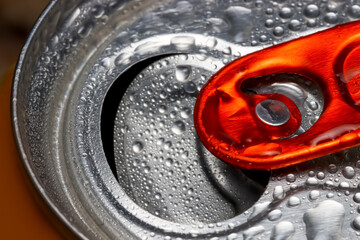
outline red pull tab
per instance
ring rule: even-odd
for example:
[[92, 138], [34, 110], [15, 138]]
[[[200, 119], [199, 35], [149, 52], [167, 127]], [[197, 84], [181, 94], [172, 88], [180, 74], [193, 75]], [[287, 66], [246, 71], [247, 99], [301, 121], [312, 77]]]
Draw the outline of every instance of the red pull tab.
[[[194, 115], [195, 127], [202, 142], [211, 152], [219, 158], [237, 166], [252, 169], [275, 169], [295, 164], [355, 146], [360, 144], [360, 77], [360, 22], [352, 22], [288, 42], [274, 46], [238, 59], [225, 66], [210, 79], [200, 92], [196, 102]], [[307, 131], [295, 137], [290, 136], [296, 132], [301, 124], [302, 117], [295, 103], [286, 96], [279, 94], [248, 94], [243, 91], [242, 84], [247, 80], [260, 76], [266, 76], [283, 73], [294, 74], [310, 80], [318, 84], [324, 94], [324, 108], [319, 120]]]

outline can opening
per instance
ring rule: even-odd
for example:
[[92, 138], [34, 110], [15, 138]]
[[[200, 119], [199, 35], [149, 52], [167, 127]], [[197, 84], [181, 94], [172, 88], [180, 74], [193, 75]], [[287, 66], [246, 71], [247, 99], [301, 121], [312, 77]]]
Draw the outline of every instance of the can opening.
[[235, 217], [253, 206], [264, 192], [270, 177], [270, 171], [252, 171], [235, 168], [213, 156], [201, 143], [195, 131], [192, 114], [197, 95], [202, 86], [214, 72], [212, 59], [210, 64], [201, 56], [186, 54], [180, 55], [165, 55], [149, 58], [133, 65], [125, 72], [119, 76], [107, 93], [102, 110], [101, 121], [101, 134], [104, 151], [109, 164], [120, 185], [131, 199], [139, 206], [149, 212], [163, 219], [173, 222], [187, 224], [220, 222]]
[[109, 165], [116, 179], [119, 179], [116, 173], [116, 169], [114, 155], [114, 127], [117, 110], [123, 95], [124, 95], [128, 87], [136, 76], [144, 69], [151, 64], [168, 55], [162, 55], [156, 57], [150, 58], [140, 62], [132, 66], [126, 71], [121, 75], [121, 81], [120, 78], [116, 80], [107, 93], [102, 107], [101, 120], [101, 134], [104, 151]]

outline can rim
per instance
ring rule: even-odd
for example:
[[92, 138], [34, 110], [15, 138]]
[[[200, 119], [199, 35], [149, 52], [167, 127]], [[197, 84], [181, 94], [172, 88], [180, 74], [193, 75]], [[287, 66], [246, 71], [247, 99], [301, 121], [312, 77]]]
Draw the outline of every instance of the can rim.
[[36, 178], [35, 174], [29, 164], [28, 159], [21, 141], [21, 136], [19, 127], [17, 109], [17, 105], [18, 87], [20, 79], [20, 75], [22, 72], [23, 65], [29, 49], [40, 27], [44, 23], [45, 19], [53, 10], [55, 6], [59, 4], [58, 0], [51, 0], [42, 12], [33, 27], [20, 53], [15, 69], [12, 86], [11, 95], [11, 105], [10, 107], [12, 128], [14, 135], [16, 146], [21, 157], [20, 157], [26, 171], [38, 194], [40, 194], [42, 198], [46, 203], [48, 208], [58, 217], [63, 224], [67, 227], [78, 237], [82, 239], [86, 239], [86, 237], [71, 224], [67, 219], [59, 210], [46, 194], [44, 189]]
[[[52, 0], [48, 6], [44, 11], [38, 20], [25, 45], [21, 52], [16, 68], [12, 90], [11, 105], [11, 112], [13, 128], [16, 143], [24, 165], [27, 172], [33, 184], [48, 206], [63, 223], [76, 235], [80, 238], [84, 239], [88, 238], [85, 231], [83, 232], [77, 227], [71, 219], [66, 217], [66, 212], [62, 212], [60, 207], [56, 205], [56, 201], [47, 194], [46, 187], [41, 184], [40, 178], [37, 178], [36, 170], [31, 165], [31, 154], [27, 153], [26, 144], [24, 144], [26, 140], [23, 135], [22, 122], [22, 112], [20, 112], [21, 106], [18, 96], [21, 100], [22, 83], [28, 79], [24, 79], [25, 69], [31, 54], [32, 49], [36, 43], [37, 37], [41, 36], [40, 31], [44, 30], [44, 25], [46, 25], [46, 20], [51, 19], [50, 15], [56, 12], [58, 7], [61, 7], [64, 1]], [[249, 223], [253, 223], [260, 217], [264, 217], [263, 213], [267, 213], [270, 202], [263, 202], [260, 208], [265, 210], [260, 212], [263, 215], [259, 215], [259, 209], [255, 210], [250, 216], [253, 221]], [[220, 228], [226, 228], [227, 231], [243, 231], [237, 226], [224, 226], [224, 223]], [[193, 234], [194, 237], [200, 238], [209, 236], [205, 230], [203, 235], [197, 235], [197, 232], [192, 232], [190, 228], [186, 234]], [[161, 227], [162, 230], [168, 226], [182, 230], [180, 225], [178, 226], [170, 221], [165, 227]], [[283, 188], [280, 195], [281, 200], [289, 197]], [[240, 51], [243, 54], [247, 54], [251, 51]], [[219, 230], [216, 225], [216, 234], [221, 234], [217, 230]], [[271, 194], [267, 194], [267, 199], [271, 198]], [[255, 47], [251, 47], [252, 52], [255, 51]], [[279, 197], [277, 192], [274, 190], [276, 197]], [[236, 224], [242, 224], [239, 220]], [[151, 219], [157, 219], [155, 216]], [[250, 221], [248, 217], [246, 221]], [[74, 4], [81, 2], [77, 1]], [[161, 221], [168, 223], [164, 220]]]

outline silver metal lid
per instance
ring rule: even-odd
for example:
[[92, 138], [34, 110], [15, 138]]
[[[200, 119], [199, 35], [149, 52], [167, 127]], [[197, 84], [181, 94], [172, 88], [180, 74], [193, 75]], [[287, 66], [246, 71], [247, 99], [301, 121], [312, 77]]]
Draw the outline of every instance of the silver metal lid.
[[[98, 239], [170, 239], [174, 238], [227, 239], [247, 239], [256, 238], [287, 239], [292, 236], [296, 239], [314, 239], [321, 235], [328, 239], [354, 239], [358, 237], [360, 228], [358, 181], [359, 149], [355, 148], [292, 167], [273, 171], [270, 178], [264, 173], [245, 172], [228, 166], [206, 152], [197, 140], [191, 122], [191, 104], [203, 82], [225, 64], [233, 59], [271, 45], [360, 17], [360, 7], [351, 1], [255, 1], [97, 1], [52, 1], [37, 23], [20, 56], [13, 87], [12, 110], [15, 133], [24, 164], [40, 193], [57, 215], [81, 238]], [[102, 113], [106, 96], [116, 84], [123, 86], [123, 97], [119, 101], [113, 130], [115, 142], [113, 152], [117, 171], [112, 171], [103, 138], [111, 135], [102, 135]], [[314, 98], [304, 107], [311, 120], [321, 113], [322, 105], [315, 108], [314, 99], [323, 104], [321, 98]], [[137, 68], [146, 62], [143, 72]], [[129, 73], [137, 65], [136, 75]], [[171, 103], [160, 102], [165, 96]], [[162, 79], [162, 74], [169, 72], [168, 78]], [[129, 80], [123, 76], [133, 76]]]

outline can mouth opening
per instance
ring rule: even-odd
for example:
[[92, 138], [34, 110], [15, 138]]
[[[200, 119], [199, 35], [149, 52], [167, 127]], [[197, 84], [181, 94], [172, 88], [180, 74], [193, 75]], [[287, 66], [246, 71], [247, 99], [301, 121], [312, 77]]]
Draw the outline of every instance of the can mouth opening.
[[156, 61], [162, 58], [170, 55], [163, 55], [149, 58], [144, 60], [137, 63], [132, 66], [119, 77], [113, 84], [107, 93], [105, 97], [104, 102], [102, 107], [101, 118], [101, 136], [105, 155], [108, 163], [112, 172], [118, 181], [118, 177], [116, 171], [115, 159], [114, 154], [114, 133], [115, 121], [117, 110], [121, 100], [127, 89], [135, 77], [145, 68]]
[[[255, 204], [264, 192], [269, 181], [270, 171], [254, 171], [235, 168], [220, 160], [207, 151], [198, 138], [193, 127], [192, 111], [197, 94], [204, 81], [214, 73], [200, 67], [203, 61], [201, 57], [188, 54], [167, 54], [146, 59], [131, 66], [119, 76], [108, 91], [103, 104], [101, 115], [101, 137], [106, 159], [112, 171], [120, 186], [137, 205], [154, 215], [172, 222], [185, 224], [202, 223], [215, 223], [230, 219], [244, 212]], [[128, 108], [129, 112], [136, 111], [143, 102], [147, 102], [147, 109], [156, 109], [156, 113], [144, 110], [143, 119], [155, 118], [155, 123], [150, 123], [144, 120], [136, 126], [130, 126], [126, 132], [117, 129], [124, 128], [119, 122], [137, 122], [133, 116], [125, 117], [121, 112]], [[131, 129], [158, 124], [163, 125], [164, 136], [169, 135], [168, 139], [160, 137], [155, 141], [150, 140], [145, 143], [147, 137], [142, 134], [149, 130], [138, 131], [142, 136], [132, 138]], [[153, 97], [161, 95], [161, 91], [166, 90], [170, 100], [164, 99], [160, 106], [141, 94], [142, 88], [149, 90], [152, 84]], [[126, 169], [129, 164], [140, 165], [136, 174]], [[142, 149], [148, 147], [148, 154], [137, 154], [136, 149]], [[188, 137], [184, 136], [177, 139], [183, 126]], [[197, 177], [191, 174], [191, 169], [200, 173]], [[171, 119], [175, 123], [170, 126], [165, 119]], [[156, 88], [154, 81], [162, 82]], [[152, 149], [158, 148], [157, 155]], [[120, 151], [117, 145], [121, 140]], [[189, 147], [186, 141], [195, 146]], [[137, 99], [132, 104], [130, 99]]]

